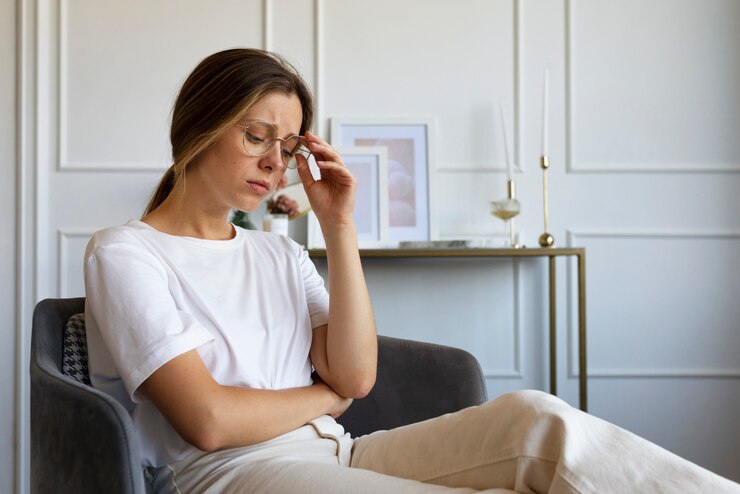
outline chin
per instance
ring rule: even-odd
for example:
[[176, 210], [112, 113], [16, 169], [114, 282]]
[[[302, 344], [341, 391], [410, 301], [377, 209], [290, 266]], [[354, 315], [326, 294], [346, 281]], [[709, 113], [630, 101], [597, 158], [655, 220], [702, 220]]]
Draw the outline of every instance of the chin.
[[257, 199], [253, 197], [246, 198], [244, 197], [239, 198], [239, 199], [232, 201], [232, 208], [242, 211], [250, 213], [254, 212], [259, 206], [262, 202], [262, 198]]

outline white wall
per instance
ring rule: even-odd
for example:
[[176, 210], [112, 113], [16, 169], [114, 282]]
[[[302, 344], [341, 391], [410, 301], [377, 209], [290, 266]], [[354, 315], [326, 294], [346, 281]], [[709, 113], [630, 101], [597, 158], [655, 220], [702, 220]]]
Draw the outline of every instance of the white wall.
[[0, 0], [0, 83], [0, 182], [0, 229], [3, 233], [0, 237], [0, 375], [5, 376], [0, 383], [0, 492], [14, 492], [15, 426], [15, 380], [16, 358], [15, 284], [16, 250], [16, 131], [15, 92], [16, 88], [15, 53], [16, 44], [15, 33], [15, 6], [13, 0]]
[[[488, 214], [488, 201], [504, 196], [505, 170], [501, 133], [491, 108], [502, 99], [511, 128], [522, 212], [519, 222], [524, 242], [532, 247], [542, 230], [540, 152], [542, 73], [550, 68], [550, 229], [559, 244], [587, 247], [590, 411], [731, 478], [740, 479], [736, 456], [740, 435], [740, 327], [740, 312], [732, 294], [740, 293], [740, 198], [740, 140], [740, 35], [735, 28], [740, 4], [732, 0], [631, 1], [579, 0], [354, 1], [328, 0], [173, 1], [16, 0], [24, 33], [14, 52], [13, 15], [2, 16], [2, 102], [13, 105], [13, 53], [25, 60], [24, 155], [15, 168], [24, 174], [16, 190], [12, 153], [2, 169], [3, 227], [19, 220], [26, 245], [17, 310], [2, 310], [3, 328], [13, 327], [15, 313], [21, 321], [16, 333], [3, 329], [0, 347], [12, 363], [16, 335], [22, 347], [27, 342], [30, 307], [41, 297], [82, 295], [81, 256], [88, 237], [95, 230], [139, 215], [149, 193], [168, 164], [167, 119], [174, 94], [185, 75], [207, 53], [233, 46], [267, 47], [283, 53], [299, 67], [318, 94], [318, 130], [326, 136], [332, 115], [435, 116], [438, 189], [433, 192], [440, 238], [503, 238], [503, 226]], [[546, 386], [545, 264], [536, 260], [488, 261], [372, 260], [364, 262], [382, 333], [460, 346], [474, 353], [484, 366], [491, 396], [512, 389]], [[563, 398], [576, 404], [574, 265], [563, 262], [558, 265], [559, 388]], [[13, 383], [0, 384], [2, 438], [12, 437]], [[15, 237], [1, 244], [3, 290], [13, 293]], [[26, 411], [28, 394], [26, 355], [17, 353], [16, 378], [23, 393], [14, 406]], [[9, 442], [0, 454], [0, 492], [9, 492], [12, 467]], [[12, 113], [3, 111], [0, 136], [5, 150], [15, 142]], [[23, 192], [22, 210], [14, 213], [15, 196]], [[3, 12], [13, 12], [13, 1], [3, 0]]]

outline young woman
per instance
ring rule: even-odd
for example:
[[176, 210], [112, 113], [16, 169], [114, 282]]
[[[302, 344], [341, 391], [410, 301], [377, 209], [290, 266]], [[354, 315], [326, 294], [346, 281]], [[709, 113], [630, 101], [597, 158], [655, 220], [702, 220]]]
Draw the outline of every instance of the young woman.
[[[532, 391], [508, 394], [484, 405], [410, 426], [352, 439], [334, 419], [370, 391], [375, 381], [377, 342], [373, 313], [358, 254], [353, 216], [356, 184], [338, 152], [310, 130], [314, 111], [309, 91], [297, 72], [279, 56], [258, 50], [236, 49], [217, 53], [202, 61], [184, 83], [173, 110], [171, 137], [174, 162], [161, 181], [142, 219], [95, 233], [85, 255], [86, 317], [92, 385], [117, 398], [131, 413], [137, 430], [146, 475], [157, 492], [195, 493], [295, 492], [316, 493], [349, 492], [512, 492], [738, 492], [738, 486], [610, 424], [583, 413], [550, 395]], [[329, 293], [304, 250], [286, 237], [234, 227], [227, 219], [232, 208], [250, 212], [276, 187], [288, 166], [296, 166], [327, 243]], [[306, 152], [316, 157], [321, 179], [315, 180], [307, 165]]]

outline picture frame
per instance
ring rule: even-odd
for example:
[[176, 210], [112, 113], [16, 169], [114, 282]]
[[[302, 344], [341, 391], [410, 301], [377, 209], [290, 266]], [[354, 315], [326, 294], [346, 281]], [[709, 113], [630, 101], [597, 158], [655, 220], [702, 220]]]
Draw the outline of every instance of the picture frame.
[[[357, 180], [357, 188], [355, 212], [355, 224], [357, 228], [358, 244], [360, 248], [375, 248], [388, 247], [388, 218], [388, 191], [387, 149], [383, 147], [336, 147], [335, 149], [340, 153], [346, 166]], [[318, 220], [312, 210], [308, 217], [308, 249], [325, 249], [325, 244]]]
[[438, 235], [434, 219], [435, 209], [433, 204], [436, 169], [434, 148], [435, 120], [431, 117], [372, 117], [339, 116], [330, 118], [330, 140], [334, 147], [359, 146], [381, 146], [387, 148], [388, 166], [389, 203], [388, 207], [389, 223], [388, 246], [396, 246], [403, 241], [422, 241], [438, 240]]

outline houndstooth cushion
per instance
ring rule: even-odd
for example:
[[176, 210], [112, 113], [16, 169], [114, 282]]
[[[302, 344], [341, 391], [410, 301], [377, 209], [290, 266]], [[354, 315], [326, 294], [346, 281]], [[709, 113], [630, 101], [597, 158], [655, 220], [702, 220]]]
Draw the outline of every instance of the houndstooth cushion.
[[90, 385], [88, 365], [88, 356], [86, 340], [84, 313], [78, 313], [70, 317], [65, 327], [64, 334], [63, 350], [62, 373], [74, 379], [83, 384]]

